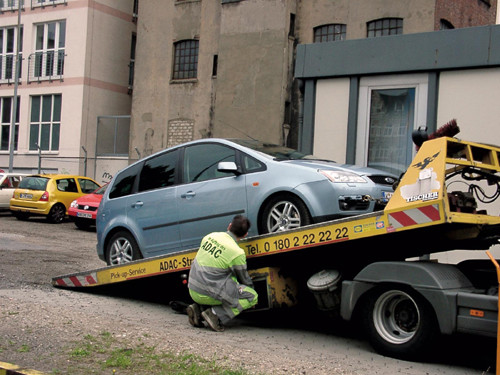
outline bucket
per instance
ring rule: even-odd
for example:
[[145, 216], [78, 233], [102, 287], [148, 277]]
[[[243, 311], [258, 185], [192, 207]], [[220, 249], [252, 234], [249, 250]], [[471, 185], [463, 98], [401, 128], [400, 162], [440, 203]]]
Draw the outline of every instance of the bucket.
[[338, 287], [337, 285], [340, 280], [341, 276], [339, 272], [335, 270], [323, 270], [310, 277], [307, 283], [308, 288], [314, 295], [318, 309], [326, 311], [334, 310], [339, 304], [340, 299], [336, 292]]

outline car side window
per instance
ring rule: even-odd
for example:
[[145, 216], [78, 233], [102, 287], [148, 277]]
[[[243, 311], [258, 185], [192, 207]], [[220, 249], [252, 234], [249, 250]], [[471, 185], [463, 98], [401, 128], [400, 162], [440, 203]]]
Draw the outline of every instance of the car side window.
[[68, 192], [78, 193], [78, 189], [76, 184], [75, 179], [71, 178], [67, 179], [61, 179], [56, 181], [57, 185], [57, 188], [59, 191]]
[[242, 157], [243, 163], [245, 170], [245, 171], [250, 173], [253, 172], [262, 171], [266, 169], [264, 164], [263, 164], [259, 161], [245, 154]]
[[81, 191], [86, 194], [92, 193], [92, 192], [98, 188], [99, 188], [99, 185], [94, 182], [94, 181], [86, 179], [78, 179], [78, 181], [80, 185]]
[[171, 186], [175, 184], [175, 175], [178, 158], [178, 150], [164, 153], [145, 161], [144, 165], [140, 174], [139, 187], [138, 191], [146, 191]]
[[136, 177], [140, 170], [142, 164], [137, 164], [128, 168], [127, 168], [118, 174], [113, 184], [110, 188], [109, 198], [111, 199], [126, 196], [132, 194]]
[[11, 184], [13, 188], [17, 188], [18, 187], [21, 180], [21, 177], [19, 176], [11, 176], [13, 177], [9, 177], [10, 181], [10, 185]]
[[186, 147], [184, 157], [184, 182], [189, 183], [202, 181], [230, 176], [234, 176], [234, 174], [229, 172], [221, 172], [217, 170], [219, 162], [235, 162], [235, 150], [229, 147], [223, 145], [209, 144], [200, 144]]

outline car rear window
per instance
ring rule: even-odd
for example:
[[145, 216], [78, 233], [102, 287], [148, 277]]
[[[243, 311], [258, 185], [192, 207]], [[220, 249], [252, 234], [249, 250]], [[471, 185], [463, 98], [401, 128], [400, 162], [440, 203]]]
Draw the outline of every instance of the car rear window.
[[18, 187], [19, 188], [29, 189], [34, 190], [41, 190], [45, 191], [49, 179], [44, 177], [25, 177], [20, 183]]

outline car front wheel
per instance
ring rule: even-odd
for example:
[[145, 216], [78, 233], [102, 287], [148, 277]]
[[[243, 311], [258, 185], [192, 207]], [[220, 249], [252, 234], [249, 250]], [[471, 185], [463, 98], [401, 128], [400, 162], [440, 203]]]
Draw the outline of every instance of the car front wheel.
[[127, 263], [142, 258], [139, 248], [136, 241], [130, 233], [124, 231], [120, 231], [113, 235], [109, 242], [107, 246], [106, 257], [108, 265], [114, 265]]
[[260, 228], [261, 234], [279, 232], [297, 228], [306, 225], [311, 224], [311, 218], [307, 208], [303, 202], [297, 197], [290, 195], [281, 195], [273, 198], [265, 205], [261, 219]]

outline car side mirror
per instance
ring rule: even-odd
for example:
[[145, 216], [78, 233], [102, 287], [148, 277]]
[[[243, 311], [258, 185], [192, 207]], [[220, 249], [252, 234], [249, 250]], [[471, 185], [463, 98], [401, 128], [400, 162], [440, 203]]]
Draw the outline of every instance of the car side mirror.
[[220, 162], [219, 161], [217, 170], [220, 172], [232, 173], [236, 175], [240, 175], [242, 173], [241, 172], [238, 168], [235, 162]]

